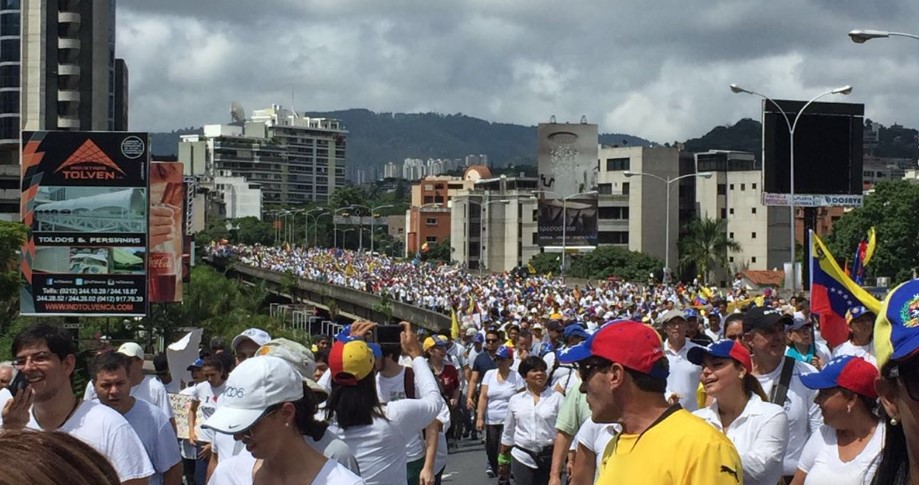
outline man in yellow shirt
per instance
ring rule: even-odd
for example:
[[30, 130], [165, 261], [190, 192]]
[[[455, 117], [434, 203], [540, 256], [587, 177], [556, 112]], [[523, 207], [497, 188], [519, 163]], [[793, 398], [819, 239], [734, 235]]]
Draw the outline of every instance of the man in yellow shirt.
[[660, 485], [734, 485], [743, 483], [742, 465], [739, 456], [730, 440], [722, 433], [677, 405], [670, 406], [664, 398], [669, 369], [659, 335], [652, 329], [640, 323], [631, 321], [616, 321], [606, 325], [581, 344], [563, 351], [559, 357], [562, 363], [577, 363], [582, 382], [580, 391], [586, 393], [593, 420], [598, 423], [620, 423], [623, 432], [611, 441], [603, 453], [597, 485], [611, 485], [644, 483]]

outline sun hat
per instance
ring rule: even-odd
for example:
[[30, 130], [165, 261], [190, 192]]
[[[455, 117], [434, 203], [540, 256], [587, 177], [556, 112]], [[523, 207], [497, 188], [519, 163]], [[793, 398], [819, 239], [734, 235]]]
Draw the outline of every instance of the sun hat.
[[738, 341], [729, 339], [725, 339], [713, 343], [705, 347], [700, 346], [691, 348], [687, 354], [687, 358], [691, 363], [702, 366], [705, 355], [718, 358], [730, 358], [735, 360], [741, 364], [748, 373], [752, 373], [752, 363], [750, 351], [743, 344]]
[[232, 340], [231, 347], [235, 352], [236, 348], [243, 340], [248, 339], [254, 342], [260, 347], [271, 340], [271, 336], [263, 330], [256, 328], [249, 328], [238, 335]]
[[910, 356], [919, 351], [919, 280], [915, 279], [898, 286], [886, 297], [881, 308], [880, 314], [875, 322], [873, 339], [878, 368], [882, 368], [889, 360], [899, 361]]
[[332, 379], [335, 383], [350, 386], [356, 385], [361, 380], [370, 375], [373, 369], [375, 360], [373, 352], [364, 340], [353, 340], [347, 342], [337, 341], [333, 344], [329, 356], [328, 361]]
[[875, 381], [879, 375], [877, 367], [860, 357], [851, 355], [844, 355], [833, 359], [819, 372], [804, 374], [800, 376], [802, 384], [809, 389], [826, 389], [836, 387], [840, 387], [870, 398], [877, 398], [877, 393], [875, 389]]
[[654, 367], [655, 363], [662, 358], [666, 358], [663, 353], [660, 335], [653, 329], [641, 323], [627, 320], [619, 320], [608, 324], [577, 345], [564, 350], [559, 354], [560, 363], [574, 363], [595, 356], [618, 363], [632, 370], [660, 378], [667, 378], [669, 371]]
[[282, 359], [292, 366], [311, 390], [328, 395], [329, 390], [319, 384], [312, 378], [315, 372], [316, 367], [314, 354], [304, 346], [296, 342], [282, 338], [277, 338], [267, 342], [256, 351], [256, 356], [270, 356]]
[[234, 434], [244, 432], [255, 424], [271, 406], [285, 402], [299, 401], [303, 396], [303, 385], [300, 377], [291, 365], [282, 359], [270, 356], [260, 356], [244, 360], [230, 374], [222, 397], [224, 401], [201, 427], [227, 434]]
[[138, 344], [134, 342], [127, 342], [118, 347], [117, 353], [125, 355], [129, 357], [137, 358], [143, 360], [145, 355], [142, 347]]

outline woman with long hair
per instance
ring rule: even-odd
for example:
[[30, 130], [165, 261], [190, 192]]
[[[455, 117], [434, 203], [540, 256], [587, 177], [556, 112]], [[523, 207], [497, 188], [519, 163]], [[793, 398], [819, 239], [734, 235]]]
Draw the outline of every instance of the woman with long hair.
[[497, 367], [486, 372], [483, 378], [477, 409], [476, 429], [480, 432], [484, 431], [486, 440], [485, 445], [486, 454], [491, 470], [498, 470], [498, 449], [510, 398], [522, 387], [522, 381], [517, 373], [510, 370], [513, 362], [513, 351], [509, 347], [502, 345], [495, 352], [495, 360]]
[[821, 410], [825, 424], [813, 433], [803, 448], [797, 470], [792, 481], [791, 485], [819, 484], [848, 485], [869, 484], [875, 472], [884, 441], [884, 429], [876, 412], [877, 394], [875, 388], [878, 372], [875, 366], [860, 357], [846, 355], [832, 359], [820, 372], [801, 375], [801, 381], [807, 388], [819, 390], [815, 401]]
[[220, 461], [209, 482], [216, 485], [250, 485], [288, 483], [359, 485], [365, 483], [341, 464], [324, 456], [304, 440], [303, 435], [317, 433], [310, 411], [315, 411], [316, 404], [312, 393], [307, 392], [307, 385], [291, 365], [281, 358], [270, 356], [260, 356], [247, 359], [237, 366], [228, 378], [224, 401], [203, 426], [220, 433], [232, 434], [235, 440], [242, 442], [252, 457], [242, 454]]
[[880, 378], [875, 382], [887, 422], [885, 426], [886, 439], [873, 483], [877, 485], [919, 485], [919, 296], [919, 280], [912, 280], [899, 286], [887, 296], [874, 328], [874, 341], [878, 363], [880, 367]]
[[707, 346], [690, 349], [687, 357], [690, 362], [702, 366], [701, 382], [707, 395], [714, 398], [714, 402], [707, 407], [698, 410], [694, 413], [725, 434], [734, 444], [741, 459], [745, 484], [775, 485], [782, 475], [788, 432], [787, 418], [782, 407], [769, 402], [759, 382], [752, 373], [752, 360], [749, 351], [740, 341], [725, 339]]
[[332, 382], [332, 391], [326, 403], [326, 409], [331, 431], [335, 432], [349, 447], [358, 461], [362, 476], [367, 485], [386, 485], [407, 483], [407, 467], [406, 446], [409, 441], [417, 438], [421, 431], [435, 419], [441, 406], [441, 398], [435, 378], [422, 354], [422, 348], [417, 336], [408, 322], [402, 322], [401, 343], [402, 351], [411, 358], [417, 399], [400, 399], [381, 406], [373, 373], [375, 359], [372, 351], [365, 341], [355, 338], [364, 335], [376, 325], [369, 322], [357, 322], [351, 325], [350, 334], [354, 340], [334, 342], [329, 357], [329, 370]]
[[[507, 479], [509, 471], [512, 471], [516, 482], [534, 485], [547, 485], [549, 478], [556, 430], [555, 425], [564, 396], [547, 386], [547, 364], [538, 356], [529, 356], [519, 363], [518, 371], [525, 384], [525, 390], [512, 396], [509, 401], [499, 452], [499, 475]], [[509, 460], [511, 469], [506, 465]]]

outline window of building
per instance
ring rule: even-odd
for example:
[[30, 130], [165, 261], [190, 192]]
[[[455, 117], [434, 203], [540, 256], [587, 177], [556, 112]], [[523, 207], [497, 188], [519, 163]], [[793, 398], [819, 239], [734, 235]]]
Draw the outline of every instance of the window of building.
[[743, 183], [741, 184], [740, 185], [740, 189], [741, 191], [745, 191], [745, 184]]
[[726, 219], [727, 217], [726, 209], [722, 208], [720, 211], [720, 215], [721, 219]]
[[624, 182], [623, 184], [622, 182], [622, 195], [629, 195], [630, 191], [630, 185], [628, 182]]
[[730, 208], [729, 211], [729, 213], [730, 215], [734, 215], [734, 208]]
[[717, 187], [717, 195], [726, 195], [727, 191], [727, 187], [726, 184], [718, 184]]
[[757, 188], [757, 184], [756, 183], [752, 183], [751, 185], [751, 189], [754, 190], [758, 189]]
[[757, 214], [757, 209], [758, 208], [754, 207], [750, 209], [752, 214]]
[[623, 171], [630, 170], [630, 158], [611, 158], [606, 160], [607, 171]]
[[1, 41], [0, 42], [0, 61], [6, 62], [20, 61], [20, 46], [19, 39], [6, 39]]
[[426, 238], [426, 242], [431, 243], [437, 243], [437, 237], [435, 236], [427, 236]]
[[729, 239], [734, 239], [734, 234], [735, 233], [731, 232], [729, 234]]
[[435, 218], [426, 218], [426, 225], [437, 225], [438, 223], [437, 219]]
[[598, 234], [598, 243], [603, 244], [628, 244], [628, 231], [599, 231]]
[[757, 262], [757, 258], [754, 256], [755, 257], [751, 257], [751, 261], [752, 263], [756, 263]]
[[751, 237], [752, 239], [756, 239], [756, 232], [752, 232]]
[[606, 184], [599, 184], [598, 187], [598, 194], [601, 195], [611, 195], [612, 193], [612, 186], [611, 182]]
[[628, 207], [598, 207], [598, 213], [599, 219], [606, 220], [628, 220]]
[[734, 262], [734, 257], [732, 256], [729, 257], [729, 262], [732, 263]]
[[732, 191], [735, 190], [734, 184], [730, 184], [729, 189], [730, 190]]

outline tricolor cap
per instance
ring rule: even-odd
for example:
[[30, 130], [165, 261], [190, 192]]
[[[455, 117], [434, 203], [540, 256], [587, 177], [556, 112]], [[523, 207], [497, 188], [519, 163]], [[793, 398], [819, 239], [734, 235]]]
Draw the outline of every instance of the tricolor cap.
[[427, 351], [436, 346], [443, 347], [447, 347], [449, 343], [445, 336], [439, 335], [435, 335], [425, 339], [423, 343], [423, 351]]
[[244, 360], [230, 374], [222, 398], [223, 402], [214, 413], [201, 427], [227, 434], [237, 434], [245, 431], [254, 425], [270, 407], [281, 403], [299, 401], [303, 396], [303, 385], [300, 377], [293, 367], [280, 358], [268, 356], [260, 356]]
[[684, 317], [687, 321], [693, 319], [694, 319], [698, 320], [699, 316], [698, 312], [695, 309], [691, 308], [686, 308], [684, 311]]
[[659, 334], [652, 328], [641, 323], [627, 320], [620, 320], [606, 325], [579, 344], [564, 350], [559, 355], [560, 363], [574, 363], [595, 356], [620, 364], [632, 370], [656, 377], [666, 379], [670, 371], [654, 367], [656, 362], [665, 358], [662, 349], [662, 342]]
[[899, 361], [910, 356], [919, 351], [919, 279], [915, 279], [897, 286], [885, 299], [874, 327], [874, 335], [873, 339], [878, 368], [882, 368], [889, 360]]
[[204, 363], [203, 359], [199, 358], [198, 358], [191, 364], [186, 368], [187, 371], [191, 371], [193, 369], [199, 369], [203, 367], [203, 363]]
[[738, 341], [728, 339], [724, 339], [713, 343], [705, 347], [694, 347], [689, 350], [687, 354], [687, 359], [694, 364], [698, 365], [702, 365], [705, 356], [709, 356], [722, 359], [730, 358], [740, 363], [748, 373], [752, 373], [752, 363], [750, 351], [743, 344]]
[[851, 355], [845, 355], [833, 359], [819, 372], [800, 375], [801, 383], [809, 389], [826, 389], [836, 387], [840, 387], [870, 398], [877, 398], [877, 393], [875, 389], [875, 381], [879, 375], [878, 369], [872, 364], [860, 357]]
[[588, 333], [580, 324], [571, 324], [564, 328], [563, 334], [563, 338], [567, 340], [568, 338], [573, 337], [577, 337], [585, 339], [589, 338], [590, 335]]
[[375, 358], [372, 351], [366, 342], [362, 340], [354, 340], [347, 342], [335, 341], [329, 355], [328, 362], [332, 380], [338, 384], [351, 386], [356, 385], [361, 380], [370, 375], [374, 367]]
[[351, 327], [350, 325], [343, 326], [335, 337], [335, 340], [345, 342], [352, 340], [350, 333]]
[[271, 340], [271, 336], [266, 331], [256, 328], [249, 328], [232, 339], [231, 348], [235, 351], [238, 345], [245, 339], [249, 339], [260, 347], [264, 345]]
[[301, 378], [314, 392], [318, 392], [324, 394], [328, 394], [328, 390], [312, 379], [316, 368], [314, 353], [301, 344], [284, 338], [277, 338], [269, 341], [260, 347], [256, 352], [255, 356], [270, 356], [279, 358], [285, 361], [294, 368]]
[[380, 344], [375, 342], [370, 342], [367, 344], [370, 349], [375, 359], [379, 359], [383, 358], [383, 353], [382, 348]]
[[481, 333], [477, 333], [474, 338], [473, 341], [475, 343], [484, 343], [485, 339], [485, 336]]
[[505, 345], [501, 345], [496, 351], [495, 354], [497, 358], [504, 359], [511, 359], [513, 355], [513, 349]]
[[138, 344], [134, 342], [127, 342], [118, 347], [117, 353], [125, 355], [129, 357], [137, 358], [143, 360], [145, 355], [142, 347]]
[[874, 320], [876, 317], [876, 315], [863, 306], [855, 306], [850, 308], [849, 308], [845, 315], [847, 323], [851, 323], [854, 320], [861, 317], [866, 315], [870, 315]]

